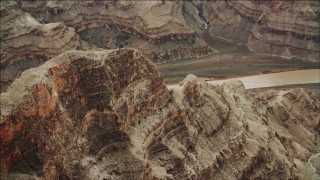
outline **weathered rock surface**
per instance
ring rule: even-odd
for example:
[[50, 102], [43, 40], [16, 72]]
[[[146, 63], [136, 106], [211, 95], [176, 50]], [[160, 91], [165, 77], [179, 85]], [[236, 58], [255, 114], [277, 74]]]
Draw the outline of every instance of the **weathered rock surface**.
[[205, 28], [205, 24], [203, 23], [198, 15], [198, 10], [192, 2], [174, 1], [73, 1], [60, 1], [36, 2], [23, 1], [21, 5], [22, 9], [32, 14], [40, 21], [47, 23], [50, 22], [64, 22], [67, 26], [75, 28], [82, 38], [89, 42], [104, 48], [112, 49], [120, 47], [135, 47], [154, 60], [170, 59], [196, 57], [207, 55], [212, 51], [198, 35]]
[[[250, 1], [152, 1], [148, 2], [138, 1], [50, 1], [46, 2], [40, 1], [23, 1], [21, 5], [22, 9], [33, 14], [40, 22], [64, 22], [67, 26], [75, 28], [83, 38], [95, 44], [102, 44], [102, 49], [109, 46], [118, 47], [129, 47], [133, 45], [138, 48], [149, 57], [155, 60], [202, 56], [212, 52], [199, 36], [206, 28], [212, 36], [242, 46], [247, 46], [249, 50], [261, 54], [274, 55], [289, 58], [297, 58], [315, 61], [320, 60], [320, 39], [319, 26], [320, 3], [316, 1], [274, 1], [252, 0]], [[112, 36], [113, 32], [119, 29], [130, 34], [129, 40], [120, 39], [122, 33]], [[173, 41], [175, 46], [171, 46], [165, 43]], [[98, 42], [90, 38], [98, 39]]]
[[222, 39], [241, 45], [246, 45], [252, 51], [261, 54], [268, 54], [290, 58], [297, 58], [315, 61], [319, 61], [320, 57], [320, 26], [319, 22], [320, 12], [320, 1], [275, 1], [253, 0], [251, 1], [218, 1], [207, 3], [204, 14], [210, 24], [209, 32], [215, 37]]
[[219, 39], [243, 46], [247, 46], [249, 50], [260, 54], [273, 55], [288, 58], [296, 58], [314, 61], [319, 61], [320, 57], [319, 9], [320, 4], [316, 1], [212, 1], [83, 1], [1, 1], [1, 89], [2, 93], [7, 87], [23, 70], [40, 65], [47, 60], [67, 50], [76, 49], [86, 50], [92, 47], [107, 49], [114, 49], [124, 47], [133, 47], [138, 49], [150, 59], [156, 62], [164, 62], [168, 60], [199, 57], [205, 56], [218, 51], [209, 47], [203, 39], [202, 32], [209, 32], [214, 38]]
[[[158, 41], [163, 38], [176, 39], [183, 39], [195, 36], [195, 31], [188, 26], [182, 14], [182, 8], [183, 2], [175, 2], [169, 1], [164, 3], [160, 1], [152, 1], [148, 2], [138, 1], [119, 1], [115, 2], [109, 1], [48, 1], [44, 6], [44, 12], [43, 21], [48, 22], [59, 22], [63, 21], [66, 25], [73, 27], [78, 31], [89, 28], [96, 27], [104, 27], [109, 25], [113, 25], [138, 35], [150, 41]], [[23, 7], [29, 5], [33, 2], [23, 2]]]
[[37, 68], [27, 70], [9, 87], [7, 92], [1, 94], [1, 175], [5, 177], [38, 177], [48, 179], [60, 178], [83, 179], [255, 179], [271, 179], [320, 178], [308, 161], [309, 157], [317, 151], [320, 125], [319, 102], [312, 93], [302, 89], [263, 92], [254, 98], [249, 97], [241, 82], [235, 81], [218, 86], [213, 86], [190, 75], [176, 89], [169, 91], [163, 83], [163, 79], [154, 65], [141, 53], [133, 49], [118, 49], [120, 50], [87, 52], [81, 51], [70, 51], [56, 57]]
[[75, 49], [80, 47], [80, 39], [75, 30], [72, 28], [65, 26], [62, 22], [43, 24], [34, 19], [29, 13], [24, 12], [20, 9], [15, 1], [1, 1], [1, 27], [0, 25], [1, 50], [1, 91], [7, 87], [14, 79], [20, 75], [23, 70], [37, 66], [61, 53], [65, 52], [66, 50]]
[[[153, 1], [148, 2], [138, 1], [22, 1], [19, 5], [20, 10], [28, 12], [38, 21], [42, 23], [59, 23], [63, 22], [66, 26], [74, 28], [80, 35], [84, 39], [103, 48], [136, 47], [149, 57], [155, 60], [202, 56], [213, 52], [199, 36], [207, 28], [214, 37], [225, 40], [235, 44], [247, 46], [251, 51], [261, 54], [268, 54], [290, 58], [294, 57], [303, 59], [316, 61], [320, 59], [319, 21], [320, 5], [318, 1], [272, 1], [254, 0], [252, 1]], [[128, 38], [123, 39], [127, 32]], [[15, 13], [9, 13], [13, 17]], [[169, 43], [174, 41], [173, 46]]]
[[160, 43], [154, 43], [143, 39], [136, 35], [122, 31], [118, 29], [111, 27], [100, 27], [98, 28], [90, 28], [79, 32], [80, 37], [84, 40], [101, 48], [106, 49], [115, 49], [119, 47], [133, 47], [138, 49], [147, 57], [155, 62], [160, 62], [177, 59], [187, 58], [202, 57], [208, 55], [214, 51], [208, 47], [203, 40], [198, 38], [192, 39], [184, 39], [171, 41], [171, 40]]

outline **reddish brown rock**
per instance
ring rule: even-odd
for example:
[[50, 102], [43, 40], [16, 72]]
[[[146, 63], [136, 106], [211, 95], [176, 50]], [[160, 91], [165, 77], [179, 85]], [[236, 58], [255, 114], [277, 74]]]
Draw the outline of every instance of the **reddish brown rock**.
[[1, 175], [5, 178], [25, 178], [38, 177], [48, 179], [64, 178], [79, 179], [239, 179], [271, 179], [275, 178], [290, 179], [305, 177], [319, 178], [314, 169], [319, 138], [319, 102], [313, 94], [301, 89], [281, 91], [271, 91], [263, 92], [255, 98], [249, 98], [242, 82], [234, 81], [218, 86], [211, 85], [190, 74], [178, 88], [169, 91], [163, 83], [163, 79], [153, 63], [137, 50], [131, 49], [120, 49], [109, 51], [70, 51], [50, 60], [37, 68], [27, 70], [9, 87], [7, 92], [1, 94]]
[[66, 26], [61, 22], [45, 24], [40, 23], [29, 14], [20, 9], [15, 1], [3, 1], [1, 4], [1, 30], [0, 28], [1, 36], [1, 91], [5, 90], [7, 86], [11, 84], [14, 79], [20, 76], [21, 72], [29, 68], [35, 67], [54, 57], [59, 54], [71, 49], [75, 49], [80, 47], [80, 40], [74, 29]]
[[[75, 160], [79, 160], [85, 154], [97, 156], [103, 150], [124, 149], [129, 145], [129, 138], [123, 130], [130, 122], [125, 122], [125, 118], [119, 119], [120, 113], [113, 109], [112, 104], [117, 104], [120, 95], [123, 100], [132, 103], [132, 98], [126, 100], [125, 95], [128, 86], [138, 86], [146, 90], [140, 96], [145, 97], [143, 105], [150, 108], [135, 107], [131, 105], [127, 108], [128, 120], [136, 113], [152, 113], [157, 107], [161, 107], [169, 95], [168, 91], [162, 84], [162, 88], [158, 88], [163, 81], [154, 65], [144, 58], [142, 54], [134, 50], [125, 49], [120, 51], [91, 53], [79, 52], [71, 52], [61, 55], [40, 67], [36, 72], [32, 69], [28, 70], [10, 86], [7, 93], [1, 94], [1, 116], [1, 162], [2, 174], [6, 174], [9, 169], [18, 169], [24, 172], [37, 171], [47, 178], [56, 178], [65, 172], [68, 176], [78, 173], [67, 169], [75, 166], [81, 170], [80, 162], [73, 164]], [[37, 160], [39, 167], [32, 165], [24, 167], [20, 167], [22, 163], [29, 164]], [[34, 155], [37, 159], [26, 159], [24, 158]], [[156, 94], [155, 98], [150, 98], [150, 94]], [[19, 91], [12, 91], [19, 86]], [[18, 108], [13, 112], [12, 107]]]

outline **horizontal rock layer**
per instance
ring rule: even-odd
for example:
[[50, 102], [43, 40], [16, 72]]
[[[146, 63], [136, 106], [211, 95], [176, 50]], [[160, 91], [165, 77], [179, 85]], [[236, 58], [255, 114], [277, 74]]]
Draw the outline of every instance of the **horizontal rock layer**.
[[139, 49], [147, 56], [155, 61], [161, 62], [165, 60], [172, 59], [198, 57], [210, 54], [212, 51], [203, 40], [199, 39], [198, 32], [205, 28], [197, 16], [198, 10], [191, 2], [186, 3], [182, 2], [168, 2], [164, 3], [158, 2], [123, 2], [101, 1], [23, 1], [15, 2], [3, 1], [1, 5], [1, 22], [4, 26], [1, 26], [1, 92], [5, 91], [15, 78], [19, 77], [23, 70], [37, 66], [57, 55], [71, 49], [80, 49], [84, 50], [101, 48], [106, 49], [112, 49], [124, 47], [134, 47]]
[[[260, 54], [265, 54], [279, 56], [287, 58], [297, 58], [306, 60], [319, 61], [320, 57], [320, 36], [319, 29], [320, 3], [317, 1], [274, 1], [253, 0], [249, 1], [207, 1], [203, 2], [195, 1], [152, 1], [148, 2], [132, 1], [50, 1], [47, 2], [39, 1], [34, 2], [24, 1], [20, 4], [22, 9], [33, 14], [36, 18], [42, 22], [63, 22], [68, 26], [75, 28], [78, 31], [100, 27], [112, 26], [135, 35], [146, 41], [156, 44], [172, 41], [178, 41], [182, 39], [199, 39], [201, 33], [206, 29], [216, 38], [223, 39], [235, 44], [248, 47], [250, 51]], [[199, 44], [190, 44], [192, 48]]]
[[272, 179], [276, 178], [291, 179], [306, 177], [318, 177], [308, 163], [308, 159], [316, 150], [320, 127], [319, 102], [311, 92], [301, 89], [262, 92], [254, 98], [249, 97], [241, 82], [235, 81], [218, 86], [212, 86], [190, 74], [178, 88], [169, 91], [163, 83], [163, 79], [154, 65], [139, 51], [132, 49], [118, 49], [120, 50], [87, 52], [81, 51], [69, 51], [36, 68], [27, 70], [9, 87], [7, 92], [1, 94], [1, 175], [5, 177], [30, 177], [35, 176], [50, 179], [62, 178], [81, 179], [253, 179]]
[[163, 39], [186, 39], [194, 37], [196, 35], [195, 31], [188, 26], [183, 16], [182, 12], [183, 2], [164, 2], [152, 1], [148, 2], [136, 1], [135, 2], [131, 1], [81, 1], [50, 1], [47, 3], [37, 2], [39, 7], [35, 10], [34, 5], [29, 2], [23, 2], [21, 7], [26, 10], [35, 13], [39, 8], [43, 8], [43, 15], [42, 20], [45, 22], [63, 22], [68, 26], [74, 27], [78, 31], [95, 27], [104, 27], [107, 25], [112, 25], [131, 33], [139, 35], [141, 38], [155, 42], [159, 42]]
[[74, 29], [66, 26], [62, 22], [43, 24], [34, 19], [29, 13], [22, 11], [14, 1], [5, 1], [1, 3], [1, 26], [0, 30], [1, 34], [1, 76], [1, 91], [3, 91], [15, 78], [20, 76], [21, 72], [26, 69], [37, 66], [61, 53], [65, 52], [66, 50], [75, 49], [80, 47], [80, 41], [79, 37]]
[[297, 58], [315, 61], [319, 61], [320, 57], [320, 35], [319, 31], [320, 3], [317, 1], [268, 1], [255, 0], [251, 1], [218, 1], [207, 3], [205, 10], [205, 16], [210, 24], [209, 32], [214, 36], [240, 45], [246, 45], [252, 51], [261, 54], [267, 54], [279, 56], [287, 58]]
[[264, 1], [152, 1], [148, 2], [138, 1], [9, 1], [1, 2], [1, 70], [1, 92], [5, 91], [8, 85], [26, 69], [37, 66], [57, 55], [71, 49], [112, 49], [124, 47], [135, 47], [155, 62], [162, 62], [174, 59], [193, 58], [205, 56], [217, 51], [209, 47], [204, 40], [203, 32], [211, 34], [217, 46], [230, 43], [242, 46], [247, 46], [250, 51], [260, 54], [273, 55], [288, 58], [296, 58], [314, 61], [319, 61], [320, 57], [319, 10], [319, 1], [296, 1], [292, 2]]
[[114, 49], [120, 47], [134, 47], [138, 49], [145, 55], [154, 62], [161, 62], [176, 59], [188, 58], [205, 56], [213, 52], [213, 50], [207, 46], [205, 42], [199, 39], [182, 39], [173, 41], [169, 40], [164, 41], [159, 44], [155, 44], [151, 42], [142, 39], [138, 36], [133, 34], [128, 33], [124, 31], [120, 31], [114, 26], [107, 26], [109, 27], [90, 28], [79, 32], [80, 37], [85, 41], [92, 44], [95, 44], [97, 47], [105, 49]]
[[32, 2], [24, 1], [21, 5], [22, 9], [34, 15], [39, 21], [46, 22], [64, 22], [67, 26], [75, 28], [79, 33], [80, 37], [88, 42], [96, 45], [101, 48], [112, 49], [122, 47], [133, 47], [138, 49], [154, 61], [160, 62], [164, 60], [197, 57], [210, 54], [212, 51], [203, 40], [199, 37], [199, 33], [205, 28], [205, 24], [198, 15], [199, 12], [194, 3], [190, 2], [150, 1], [151, 2], [127, 1], [83, 1], [75, 2], [71, 1], [43, 2]]

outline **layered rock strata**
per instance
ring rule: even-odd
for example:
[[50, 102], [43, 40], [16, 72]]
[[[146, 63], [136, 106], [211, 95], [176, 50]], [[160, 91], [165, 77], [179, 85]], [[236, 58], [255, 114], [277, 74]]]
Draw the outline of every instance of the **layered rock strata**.
[[[117, 28], [135, 35], [148, 42], [155, 44], [159, 44], [173, 40], [178, 41], [182, 39], [198, 39], [203, 30], [208, 29], [211, 35], [217, 39], [222, 40], [242, 46], [246, 46], [255, 53], [272, 55], [290, 58], [296, 58], [315, 61], [320, 60], [320, 43], [319, 24], [320, 4], [316, 1], [273, 1], [254, 0], [250, 1], [207, 1], [203, 2], [195, 1], [179, 1], [175, 2], [171, 1], [154, 1], [150, 2], [130, 1], [87, 1], [83, 2], [73, 1], [63, 1], [33, 2], [23, 1], [21, 8], [31, 13], [42, 22], [63, 22], [69, 26], [74, 28], [78, 31], [100, 27], [112, 27]], [[197, 46], [199, 44], [190, 44], [190, 46]], [[167, 48], [168, 52], [172, 49]]]
[[75, 28], [79, 33], [81, 38], [102, 48], [112, 49], [122, 47], [133, 47], [137, 48], [147, 56], [156, 61], [204, 56], [210, 54], [212, 51], [198, 35], [205, 27], [205, 25], [198, 16], [199, 11], [192, 2], [154, 1], [147, 2], [139, 1], [65, 1], [33, 2], [24, 1], [21, 5], [22, 9], [32, 14], [42, 22], [64, 22], [67, 26]]
[[291, 179], [306, 177], [319, 178], [308, 162], [308, 158], [316, 151], [320, 125], [319, 102], [312, 93], [302, 89], [265, 92], [254, 98], [249, 98], [242, 82], [236, 81], [214, 86], [202, 81], [191, 75], [184, 80], [178, 88], [169, 91], [163, 83], [163, 79], [153, 63], [135, 49], [118, 49], [120, 50], [86, 52], [82, 51], [69, 51], [36, 68], [27, 70], [9, 87], [7, 92], [1, 94], [1, 175], [5, 177], [41, 177], [47, 179], [67, 178], [76, 179], [255, 179], [272, 179], [276, 178]]
[[289, 58], [297, 58], [315, 61], [319, 61], [320, 57], [320, 26], [319, 22], [320, 10], [320, 3], [317, 1], [268, 1], [255, 0], [251, 1], [218, 1], [207, 3], [205, 10], [205, 16], [206, 20], [210, 25], [209, 32], [215, 37], [222, 39], [241, 45], [246, 45], [250, 50], [259, 54], [269, 54]]
[[1, 91], [3, 91], [14, 79], [20, 75], [23, 70], [37, 66], [61, 53], [71, 49], [75, 49], [80, 47], [80, 41], [79, 37], [74, 29], [66, 26], [62, 22], [43, 24], [34, 19], [29, 13], [24, 12], [20, 9], [15, 1], [3, 1], [1, 4], [1, 26], [0, 30], [1, 46]]
[[[206, 28], [214, 38], [238, 45], [243, 46], [247, 46], [250, 51], [260, 54], [274, 55], [289, 58], [296, 58], [314, 61], [319, 61], [320, 57], [319, 23], [320, 5], [318, 1], [275, 1], [253, 0], [251, 1], [153, 1], [148, 2], [138, 1], [23, 1], [19, 4], [21, 9], [32, 14], [37, 20], [43, 23], [52, 23], [63, 22], [69, 27], [75, 28], [77, 32], [81, 32], [97, 28], [103, 28], [106, 32], [102, 34], [106, 36], [116, 30], [120, 30], [137, 37], [133, 39], [135, 45], [142, 46], [141, 51], [147, 54], [155, 53], [157, 56], [150, 56], [157, 60], [162, 60], [156, 58], [162, 54], [156, 50], [161, 48], [163, 52], [169, 54], [177, 50], [181, 52], [182, 57], [197, 57], [197, 54], [209, 54], [212, 50], [206, 46], [200, 36]], [[134, 45], [131, 43], [117, 45], [117, 37], [112, 37], [107, 41], [103, 41], [103, 44], [111, 44], [115, 47], [128, 47]], [[186, 45], [176, 44], [176, 48], [169, 47], [164, 43], [173, 41], [190, 40], [194, 42], [195, 38], [197, 43], [190, 43]], [[101, 39], [98, 32], [97, 37], [93, 33], [93, 38]], [[173, 59], [181, 57], [175, 55]], [[189, 49], [185, 47], [189, 45]], [[197, 53], [189, 53], [193, 51]]]
[[[42, 20], [45, 22], [63, 22], [67, 25], [74, 28], [79, 31], [89, 28], [111, 26], [115, 26], [128, 32], [139, 35], [140, 37], [149, 41], [158, 42], [168, 39], [185, 39], [195, 37], [195, 31], [188, 26], [182, 14], [182, 8], [183, 2], [175, 2], [169, 1], [165, 2], [157, 1], [144, 2], [140, 1], [79, 1], [48, 1], [43, 7], [43, 16]], [[27, 10], [29, 9], [30, 2], [23, 2], [21, 7]]]
[[193, 39], [184, 39], [164, 42], [157, 44], [144, 40], [137, 36], [111, 27], [102, 27], [98, 28], [93, 28], [84, 30], [79, 33], [80, 37], [87, 42], [95, 45], [100, 48], [107, 49], [115, 49], [119, 47], [134, 47], [138, 49], [146, 56], [154, 62], [162, 62], [170, 60], [186, 58], [196, 58], [205, 56], [214, 52], [212, 49], [207, 46], [205, 42], [197, 38]]

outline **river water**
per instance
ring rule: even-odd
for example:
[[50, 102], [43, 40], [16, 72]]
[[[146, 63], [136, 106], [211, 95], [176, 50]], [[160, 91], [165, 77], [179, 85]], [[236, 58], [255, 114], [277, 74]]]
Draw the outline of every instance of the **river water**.
[[[242, 81], [246, 89], [260, 88], [265, 87], [270, 87], [286, 85], [299, 84], [320, 83], [320, 69], [310, 69], [308, 70], [297, 70], [284, 72], [267, 74], [263, 74], [244, 77], [225, 79], [221, 80], [217, 80], [207, 81], [208, 83], [213, 84], [221, 84], [225, 82], [227, 82], [231, 80], [237, 79]], [[177, 84], [173, 84], [175, 85], [167, 85], [168, 89], [174, 88], [180, 86]]]

